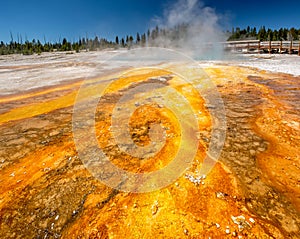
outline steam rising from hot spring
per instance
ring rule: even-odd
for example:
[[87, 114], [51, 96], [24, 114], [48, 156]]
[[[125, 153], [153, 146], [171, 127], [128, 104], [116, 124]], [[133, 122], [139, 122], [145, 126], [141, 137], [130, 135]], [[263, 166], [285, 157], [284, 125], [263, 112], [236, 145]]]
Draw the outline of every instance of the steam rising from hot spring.
[[215, 9], [204, 5], [204, 3], [198, 0], [178, 0], [178, 1], [168, 6], [164, 11], [163, 17], [155, 17], [152, 21], [161, 29], [157, 38], [153, 40], [152, 45], [160, 47], [164, 47], [178, 49], [193, 57], [215, 58], [221, 58], [223, 54], [223, 50], [220, 44], [217, 43], [226, 41], [226, 37], [221, 28], [221, 21], [224, 21], [224, 17], [216, 13]]

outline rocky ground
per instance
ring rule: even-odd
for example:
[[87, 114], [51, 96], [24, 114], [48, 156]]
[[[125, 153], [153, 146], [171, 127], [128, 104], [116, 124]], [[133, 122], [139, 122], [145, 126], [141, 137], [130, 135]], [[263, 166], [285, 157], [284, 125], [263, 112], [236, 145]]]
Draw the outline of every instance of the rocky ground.
[[[124, 75], [109, 88], [99, 103], [95, 115], [96, 135], [99, 145], [112, 162], [125, 170], [135, 172], [149, 172], [163, 168], [172, 161], [180, 144], [181, 127], [173, 113], [163, 106], [155, 103], [139, 105], [134, 96], [127, 103], [134, 103], [138, 109], [132, 116], [130, 122], [130, 134], [134, 142], [141, 147], [150, 143], [149, 132], [152, 123], [159, 123], [166, 131], [165, 143], [157, 154], [147, 159], [141, 159], [131, 156], [118, 147], [111, 137], [111, 119], [116, 104], [125, 91], [136, 88], [144, 82], [160, 79], [166, 87], [171, 86], [186, 97], [197, 114], [200, 134], [197, 152], [191, 167], [174, 182], [165, 188], [149, 193], [122, 192], [107, 186], [92, 176], [91, 172], [83, 165], [74, 143], [72, 123], [73, 106], [82, 80], [78, 78], [42, 87], [16, 94], [3, 94], [0, 101], [0, 238], [299, 238], [300, 230], [300, 129], [299, 125], [300, 77], [279, 73], [275, 73], [229, 64], [210, 64], [204, 66], [204, 70], [217, 87], [224, 102], [227, 124], [225, 143], [218, 161], [210, 172], [205, 176], [199, 174], [211, 139], [211, 129], [213, 120], [209, 112], [209, 107], [203, 98], [189, 90], [189, 86], [166, 70], [138, 70]], [[16, 65], [6, 63], [1, 66], [2, 76], [8, 72], [12, 75]], [[44, 65], [30, 66], [33, 71], [41, 71], [48, 66]], [[86, 95], [90, 96], [94, 94], [94, 87], [86, 87]], [[91, 78], [89, 85], [93, 86], [102, 81], [97, 78]], [[109, 73], [106, 78], [114, 78], [115, 74]], [[74, 62], [71, 58], [65, 62]]]

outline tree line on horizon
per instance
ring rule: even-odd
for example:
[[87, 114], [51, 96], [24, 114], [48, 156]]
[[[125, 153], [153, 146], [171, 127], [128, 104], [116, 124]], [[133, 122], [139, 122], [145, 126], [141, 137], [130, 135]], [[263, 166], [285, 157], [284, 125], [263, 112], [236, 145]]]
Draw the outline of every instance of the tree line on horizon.
[[40, 40], [32, 39], [31, 41], [27, 40], [24, 42], [22, 42], [22, 38], [18, 38], [16, 42], [11, 35], [11, 41], [8, 43], [0, 42], [0, 55], [15, 54], [21, 54], [25, 55], [40, 54], [43, 52], [68, 51], [73, 51], [77, 52], [84, 51], [93, 51], [106, 49], [111, 48], [117, 49], [118, 48], [122, 48], [131, 47], [134, 45], [146, 46], [146, 34], [141, 35], [137, 33], [135, 42], [134, 37], [130, 35], [120, 39], [117, 35], [114, 41], [110, 41], [105, 38], [99, 38], [97, 35], [93, 38], [84, 37], [80, 38], [76, 41], [71, 42], [66, 39], [68, 38], [62, 38], [64, 39], [57, 42], [46, 42], [45, 39], [43, 44]]
[[[157, 25], [154, 29], [150, 30], [143, 34], [137, 33], [135, 37], [128, 35], [125, 38], [123, 37], [116, 36], [114, 41], [110, 41], [105, 38], [100, 38], [96, 36], [93, 38], [81, 37], [76, 41], [71, 42], [65, 38], [56, 42], [47, 42], [44, 38], [44, 43], [35, 39], [22, 41], [22, 37], [18, 35], [17, 40], [15, 41], [11, 32], [11, 41], [8, 43], [0, 42], [0, 55], [15, 54], [21, 54], [25, 55], [40, 54], [43, 52], [53, 52], [57, 51], [68, 52], [73, 51], [73, 52], [102, 50], [112, 48], [114, 49], [125, 48], [153, 46], [161, 46], [161, 42], [165, 39], [175, 42], [187, 34], [188, 24], [182, 24], [170, 29], [159, 28]], [[300, 40], [300, 29], [290, 28], [291, 29], [281, 28], [278, 30], [266, 29], [264, 25], [257, 31], [256, 27], [251, 28], [249, 25], [247, 28], [243, 29], [238, 28], [233, 28], [231, 32], [227, 31], [226, 34], [228, 38], [227, 41], [242, 40], [247, 40], [254, 39], [264, 41], [270, 40], [274, 41], [291, 40]], [[159, 45], [157, 39], [161, 40]]]
[[240, 27], [234, 28], [233, 28], [228, 39], [228, 41], [241, 40], [249, 40], [272, 41], [283, 41], [300, 40], [300, 29], [293, 28], [287, 29], [289, 28], [280, 28], [278, 31], [277, 29], [273, 30], [269, 28], [267, 30], [265, 26], [260, 27], [258, 31], [255, 26], [253, 28], [249, 26], [248, 27], [244, 29], [238, 28]]
[[[43, 43], [39, 40], [33, 39], [30, 41], [26, 39], [24, 43], [22, 40], [22, 36], [18, 35], [16, 41], [13, 37], [12, 33], [10, 33], [11, 39], [9, 43], [5, 43], [2, 41], [0, 41], [0, 55], [15, 54], [21, 54], [25, 55], [40, 54], [43, 52], [70, 51], [80, 52], [81, 51], [91, 51], [102, 50], [111, 48], [115, 49], [136, 47], [155, 46], [155, 40], [160, 36], [165, 35], [166, 30], [160, 29], [157, 25], [157, 27], [142, 34], [138, 33], [136, 34], [135, 38], [131, 35], [127, 35], [125, 38], [123, 37], [116, 36], [114, 41], [110, 41], [105, 38], [99, 38], [97, 35], [93, 38], [85, 37], [81, 37], [76, 41], [71, 42], [64, 37], [62, 41], [54, 42], [47, 42], [45, 38]], [[174, 28], [171, 32], [178, 28]]]

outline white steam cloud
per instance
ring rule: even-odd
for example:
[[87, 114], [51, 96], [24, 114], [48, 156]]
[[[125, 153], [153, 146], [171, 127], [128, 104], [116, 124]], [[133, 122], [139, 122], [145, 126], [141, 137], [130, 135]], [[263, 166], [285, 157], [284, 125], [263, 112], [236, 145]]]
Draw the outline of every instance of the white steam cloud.
[[152, 45], [162, 47], [166, 47], [180, 49], [194, 57], [215, 58], [221, 58], [223, 51], [221, 45], [216, 43], [225, 41], [226, 37], [221, 27], [221, 23], [224, 19], [222, 15], [218, 15], [214, 9], [205, 5], [204, 3], [198, 0], [178, 0], [166, 8], [162, 17], [157, 17], [152, 20], [160, 29], [164, 29], [164, 31], [159, 33], [157, 37], [153, 40]]

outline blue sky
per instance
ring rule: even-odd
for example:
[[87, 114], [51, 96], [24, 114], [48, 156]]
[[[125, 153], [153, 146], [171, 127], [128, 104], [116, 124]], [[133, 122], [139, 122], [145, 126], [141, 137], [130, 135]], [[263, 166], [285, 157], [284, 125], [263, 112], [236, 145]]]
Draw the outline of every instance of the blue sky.
[[[136, 32], [144, 33], [154, 24], [151, 20], [156, 16], [162, 16], [164, 11], [168, 5], [177, 1], [169, 0], [71, 0], [50, 0], [52, 1], [31, 0], [23, 1], [17, 0], [11, 1], [7, 0], [0, 3], [1, 12], [0, 17], [0, 40], [6, 42], [10, 41], [10, 31], [17, 41], [17, 34], [21, 34], [24, 41], [26, 35], [29, 40], [34, 39], [40, 39], [43, 43], [45, 35], [47, 41], [57, 41], [60, 37], [66, 37], [72, 41], [84, 36], [93, 37], [96, 35], [114, 40], [116, 35], [123, 38], [127, 34], [135, 36]], [[254, 26], [258, 28], [262, 25], [272, 28], [287, 27], [293, 27], [300, 28], [300, 0], [290, 0], [286, 2], [273, 0], [271, 5], [269, 1], [259, 0], [246, 1], [220, 0], [204, 0], [204, 4], [215, 9], [218, 14], [225, 16], [226, 22], [225, 26], [230, 30], [232, 26], [246, 27], [247, 25]]]

